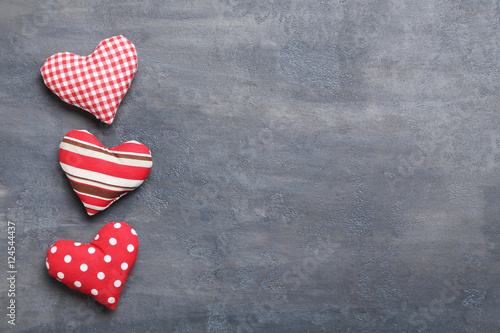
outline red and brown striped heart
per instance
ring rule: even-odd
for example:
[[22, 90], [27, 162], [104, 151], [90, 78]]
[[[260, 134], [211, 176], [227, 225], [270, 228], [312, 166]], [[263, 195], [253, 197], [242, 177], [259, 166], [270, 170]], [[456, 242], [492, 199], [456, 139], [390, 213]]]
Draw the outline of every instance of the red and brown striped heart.
[[145, 145], [135, 141], [129, 141], [121, 145], [109, 149], [102, 145], [92, 134], [85, 130], [74, 130], [67, 133], [60, 145], [59, 158], [61, 166], [68, 178], [74, 190], [84, 205], [88, 215], [93, 215], [105, 209], [122, 196], [140, 186], [147, 177], [152, 167], [152, 159], [150, 151]]

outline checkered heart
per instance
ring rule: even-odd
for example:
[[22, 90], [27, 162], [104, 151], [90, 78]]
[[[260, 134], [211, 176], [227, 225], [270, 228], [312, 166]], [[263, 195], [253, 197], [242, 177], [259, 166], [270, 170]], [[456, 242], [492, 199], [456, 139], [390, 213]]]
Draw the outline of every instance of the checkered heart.
[[125, 222], [112, 222], [106, 224], [92, 241], [87, 244], [66, 240], [59, 240], [50, 247], [47, 252], [46, 266], [49, 274], [69, 287], [91, 296], [99, 302], [111, 309], [115, 309], [128, 276], [136, 260], [139, 243], [137, 233]]
[[48, 58], [41, 69], [42, 76], [47, 87], [60, 97], [63, 101], [81, 108], [89, 112], [102, 121], [108, 124], [112, 124], [118, 107], [125, 95], [137, 70], [137, 54], [134, 45], [123, 36], [115, 36], [101, 42], [91, 55], [84, 57], [66, 52], [57, 53]]
[[146, 146], [136, 141], [129, 141], [116, 147], [108, 149], [99, 142], [95, 136], [84, 130], [74, 130], [67, 133], [60, 145], [59, 158], [61, 166], [68, 178], [74, 190], [84, 205], [88, 215], [93, 215], [105, 209], [122, 196], [140, 186], [149, 174], [152, 166], [152, 159], [150, 151]]

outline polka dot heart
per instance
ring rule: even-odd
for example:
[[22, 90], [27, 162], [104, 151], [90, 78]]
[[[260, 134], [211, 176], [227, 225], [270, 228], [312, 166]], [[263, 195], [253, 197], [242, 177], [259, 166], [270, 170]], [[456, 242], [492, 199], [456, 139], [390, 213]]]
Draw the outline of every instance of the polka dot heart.
[[129, 274], [136, 260], [139, 242], [136, 232], [127, 224], [123, 222], [112, 222], [105, 225], [91, 242], [87, 244], [66, 240], [59, 240], [48, 249], [46, 264], [49, 274], [72, 289], [78, 290], [85, 294], [90, 295], [99, 302], [111, 309], [115, 309], [117, 305], [121, 292]]

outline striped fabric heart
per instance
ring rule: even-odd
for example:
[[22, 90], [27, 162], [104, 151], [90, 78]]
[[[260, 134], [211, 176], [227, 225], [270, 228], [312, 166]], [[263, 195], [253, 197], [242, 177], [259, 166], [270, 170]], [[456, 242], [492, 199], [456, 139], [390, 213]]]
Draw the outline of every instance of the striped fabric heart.
[[118, 107], [128, 90], [138, 66], [135, 46], [123, 36], [117, 36], [101, 41], [93, 53], [85, 57], [66, 52], [57, 53], [48, 58], [41, 69], [41, 73], [46, 86], [64, 101], [92, 113], [95, 117], [108, 124], [112, 124]]
[[150, 151], [145, 145], [135, 141], [129, 141], [116, 147], [108, 149], [99, 142], [95, 136], [85, 130], [74, 130], [67, 133], [60, 145], [59, 156], [60, 164], [68, 178], [73, 189], [81, 200], [87, 212], [91, 216], [105, 209], [122, 196], [140, 186], [147, 177], [152, 166], [152, 159]]

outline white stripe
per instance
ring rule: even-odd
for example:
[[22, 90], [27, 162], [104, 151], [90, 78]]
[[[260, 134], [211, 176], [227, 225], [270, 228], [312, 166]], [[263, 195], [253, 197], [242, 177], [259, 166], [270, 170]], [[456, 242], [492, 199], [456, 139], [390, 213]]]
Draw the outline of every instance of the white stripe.
[[[82, 201], [83, 205], [87, 208], [98, 211], [101, 211], [105, 209], [111, 205], [114, 201], [110, 202], [108, 205], [104, 206], [98, 206], [92, 205]], [[118, 199], [126, 193], [124, 193], [119, 197], [116, 199]]]
[[68, 151], [81, 155], [89, 157], [96, 158], [126, 166], [143, 167], [148, 168], [152, 168], [152, 161], [147, 161], [134, 159], [130, 159], [125, 157], [117, 157], [111, 156], [103, 152], [98, 152], [84, 148], [76, 146], [70, 144], [62, 141], [59, 148]]
[[67, 173], [69, 173], [77, 177], [88, 178], [96, 181], [105, 183], [110, 185], [122, 187], [136, 187], [140, 186], [143, 182], [143, 180], [137, 180], [120, 178], [100, 173], [78, 168], [68, 165], [64, 163], [60, 162], [62, 169]]
[[100, 188], [105, 190], [116, 191], [116, 192], [123, 191], [132, 191], [132, 189], [128, 188], [119, 187], [111, 186], [99, 183], [93, 182], [95, 181], [85, 179], [81, 179], [74, 177], [67, 173], [66, 174], [69, 179], [79, 183], [83, 184]]
[[88, 204], [84, 202], [83, 203], [86, 208], [87, 208], [98, 211], [101, 211], [105, 209], [110, 205], [111, 205], [111, 203], [104, 207], [96, 206]]
[[[105, 151], [110, 151], [108, 152], [127, 154], [137, 156], [147, 157], [151, 157], [151, 155], [149, 154], [132, 152], [120, 151], [114, 151], [107, 148], [104, 148], [100, 146], [81, 140], [71, 137], [65, 136], [64, 138], [72, 141], [77, 142], [91, 146], [99, 149]], [[130, 143], [142, 145], [142, 144], [134, 140], [130, 141], [124, 143]], [[62, 141], [61, 144], [63, 143]]]

